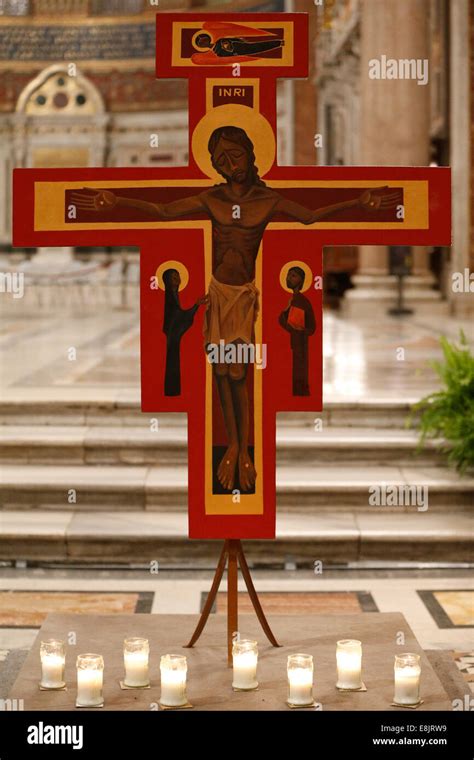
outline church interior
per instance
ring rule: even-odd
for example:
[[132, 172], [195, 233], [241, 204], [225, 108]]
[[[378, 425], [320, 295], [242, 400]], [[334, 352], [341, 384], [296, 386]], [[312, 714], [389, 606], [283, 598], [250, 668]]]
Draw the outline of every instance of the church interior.
[[[373, 639], [368, 620], [380, 613], [379, 636], [393, 637], [406, 622], [408, 645], [419, 647], [425, 663], [424, 709], [450, 709], [474, 698], [473, 496], [474, 492], [474, 331], [474, 9], [469, 0], [331, 0], [160, 0], [158, 8], [149, 0], [0, 0], [0, 388], [0, 700], [28, 695], [32, 646], [39, 664], [39, 630], [55, 638], [54, 615], [76, 620], [75, 634], [87, 640], [89, 620], [104, 621], [117, 641], [128, 635], [152, 637], [154, 620], [163, 620], [162, 642], [180, 651], [203, 611], [221, 548], [219, 540], [188, 538], [188, 444], [193, 434], [185, 412], [156, 414], [140, 411], [140, 253], [135, 246], [15, 247], [12, 241], [13, 188], [13, 169], [171, 168], [189, 165], [187, 81], [155, 77], [155, 18], [157, 13], [309, 13], [309, 78], [279, 80], [277, 87], [277, 161], [279, 166], [451, 167], [452, 246], [327, 245], [323, 255], [323, 319], [315, 327], [322, 340], [323, 410], [278, 412], [276, 424], [276, 540], [244, 539], [245, 556], [264, 612], [284, 640], [296, 624], [301, 647], [308, 639], [312, 616], [325, 643], [344, 616], [360, 622], [338, 638]], [[382, 54], [393, 60], [413, 58], [429, 61], [429, 82], [401, 81], [373, 82], [367, 75], [368, 61]], [[450, 414], [466, 415], [459, 436], [445, 420], [435, 421], [420, 444], [429, 417], [421, 400], [440, 391], [452, 394]], [[241, 575], [237, 595], [241, 630], [268, 648]], [[210, 698], [218, 683], [190, 689], [189, 700], [203, 709], [248, 710], [244, 691], [220, 705]], [[224, 642], [228, 599], [225, 574], [208, 617]], [[72, 685], [46, 708], [44, 692], [35, 691], [34, 709], [71, 709]], [[324, 644], [314, 670], [331, 678], [332, 648]], [[359, 694], [348, 694], [348, 701], [331, 702], [331, 709], [358, 709]], [[376, 704], [368, 673], [367, 709], [398, 709]], [[262, 660], [262, 677], [273, 678], [269, 662]], [[280, 666], [297, 648], [284, 647]], [[392, 644], [387, 661], [405, 648]], [[134, 692], [117, 690], [123, 701]], [[141, 624], [124, 623], [137, 614]], [[363, 658], [370, 667], [369, 644]]]

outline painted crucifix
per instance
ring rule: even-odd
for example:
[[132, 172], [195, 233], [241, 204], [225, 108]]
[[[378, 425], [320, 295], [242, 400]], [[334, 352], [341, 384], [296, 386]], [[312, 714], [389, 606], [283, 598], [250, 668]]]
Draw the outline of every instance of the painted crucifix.
[[[188, 413], [188, 490], [189, 538], [226, 540], [205, 613], [209, 610], [229, 555], [229, 637], [237, 629], [236, 566], [237, 558], [250, 591], [252, 587], [239, 539], [275, 538], [276, 492], [275, 482], [276, 414], [280, 411], [318, 411], [322, 409], [322, 253], [324, 245], [448, 245], [450, 241], [450, 178], [448, 169], [387, 167], [282, 167], [276, 163], [276, 78], [307, 76], [308, 31], [306, 14], [224, 14], [159, 14], [157, 18], [157, 76], [189, 79], [189, 166], [176, 168], [118, 169], [16, 170], [14, 182], [14, 245], [136, 245], [140, 246], [142, 411]], [[167, 296], [176, 331], [174, 374], [180, 379], [166, 386], [167, 335], [161, 331]], [[265, 628], [266, 621], [254, 595], [253, 602]]]
[[[198, 213], [207, 215], [212, 225], [212, 274], [208, 288], [204, 338], [209, 360], [212, 364], [226, 431], [226, 449], [218, 465], [217, 478], [225, 491], [232, 491], [238, 474], [239, 490], [245, 494], [253, 489], [257, 474], [249, 450], [249, 404], [246, 379], [248, 364], [243, 360], [249, 355], [248, 347], [255, 344], [254, 325], [257, 316], [259, 292], [255, 285], [256, 260], [266, 226], [279, 214], [305, 225], [310, 225], [327, 218], [344, 209], [359, 207], [375, 214], [380, 210], [395, 209], [402, 202], [402, 192], [397, 187], [391, 192], [388, 187], [366, 190], [354, 198], [313, 210], [285, 197], [265, 184], [258, 175], [253, 144], [244, 130], [239, 127], [229, 125], [216, 128], [210, 136], [208, 147], [212, 165], [225, 181], [211, 188], [169, 203], [154, 203], [137, 198], [115, 195], [112, 191], [72, 192], [70, 201], [76, 210], [96, 213], [102, 221], [107, 221], [109, 211], [117, 207], [139, 209], [145, 216], [162, 221], [174, 220]], [[306, 335], [304, 326], [289, 326], [287, 320], [286, 328], [294, 331], [298, 337]], [[247, 351], [237, 350], [239, 344], [244, 344]], [[236, 343], [235, 353], [226, 350]], [[294, 268], [288, 273], [291, 281]], [[221, 361], [228, 357], [232, 361]]]

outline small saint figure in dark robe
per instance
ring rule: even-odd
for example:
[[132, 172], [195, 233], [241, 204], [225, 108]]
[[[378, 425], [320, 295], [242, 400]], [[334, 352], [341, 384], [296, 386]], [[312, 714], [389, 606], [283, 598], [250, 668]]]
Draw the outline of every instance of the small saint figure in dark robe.
[[309, 381], [309, 364], [308, 337], [315, 332], [316, 326], [314, 312], [310, 301], [301, 293], [305, 279], [305, 272], [299, 267], [293, 267], [288, 270], [286, 281], [286, 286], [294, 292], [289, 302], [287, 309], [280, 314], [279, 321], [280, 325], [290, 333], [290, 343], [293, 356], [292, 374], [293, 396], [310, 396]]
[[199, 298], [190, 309], [183, 309], [180, 304], [178, 292], [181, 281], [179, 272], [175, 269], [167, 269], [163, 274], [163, 280], [165, 287], [165, 297], [163, 331], [167, 337], [164, 392], [166, 396], [177, 396], [181, 394], [180, 351], [181, 339], [187, 330], [192, 326], [195, 314], [200, 305], [206, 303], [206, 297]]

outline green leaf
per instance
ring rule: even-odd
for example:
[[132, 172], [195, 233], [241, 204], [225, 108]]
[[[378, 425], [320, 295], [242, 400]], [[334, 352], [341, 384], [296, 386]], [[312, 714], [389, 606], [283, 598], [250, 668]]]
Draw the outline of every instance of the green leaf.
[[437, 448], [446, 455], [448, 463], [456, 468], [462, 473], [474, 468], [474, 357], [471, 352], [464, 332], [461, 329], [458, 343], [452, 343], [444, 336], [440, 338], [443, 360], [430, 363], [440, 379], [442, 386], [440, 390], [430, 394], [412, 406], [411, 412], [406, 422], [407, 426], [418, 424], [420, 434], [417, 452], [420, 451], [428, 438], [441, 438], [445, 440]]

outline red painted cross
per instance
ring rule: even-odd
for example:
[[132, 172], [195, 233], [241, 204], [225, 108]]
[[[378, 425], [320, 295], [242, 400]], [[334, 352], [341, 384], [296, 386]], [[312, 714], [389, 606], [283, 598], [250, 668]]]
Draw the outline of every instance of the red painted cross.
[[276, 79], [307, 76], [307, 17], [302, 14], [225, 14], [161, 14], [157, 17], [157, 76], [189, 80], [189, 166], [185, 168], [119, 169], [16, 170], [14, 176], [14, 242], [15, 246], [112, 245], [139, 245], [141, 253], [141, 329], [142, 411], [188, 413], [188, 494], [190, 538], [273, 538], [275, 531], [275, 450], [276, 412], [284, 410], [316, 411], [322, 409], [322, 250], [324, 245], [450, 245], [450, 177], [448, 168], [279, 167], [276, 162]]

